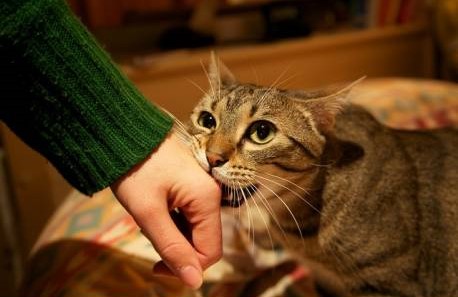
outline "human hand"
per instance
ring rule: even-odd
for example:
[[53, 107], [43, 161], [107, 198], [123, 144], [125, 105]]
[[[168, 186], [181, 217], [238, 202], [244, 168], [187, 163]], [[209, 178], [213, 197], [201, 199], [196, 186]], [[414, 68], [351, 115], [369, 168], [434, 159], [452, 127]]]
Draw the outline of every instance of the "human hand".
[[[197, 288], [202, 285], [202, 271], [220, 259], [222, 253], [220, 207], [221, 192], [217, 184], [196, 162], [188, 149], [173, 135], [169, 135], [163, 142], [149, 157], [111, 185], [112, 191], [120, 202], [134, 218], [144, 234], [151, 242], [163, 260], [155, 265], [154, 271], [167, 273], [168, 269], [190, 287]], [[185, 219], [189, 234], [185, 235], [176, 225], [170, 214], [173, 209], [178, 209]]]

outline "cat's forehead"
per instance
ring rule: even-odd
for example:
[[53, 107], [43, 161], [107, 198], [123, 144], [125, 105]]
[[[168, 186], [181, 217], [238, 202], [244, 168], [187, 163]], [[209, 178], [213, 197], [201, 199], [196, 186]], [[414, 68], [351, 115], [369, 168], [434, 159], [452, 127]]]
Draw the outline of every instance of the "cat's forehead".
[[278, 89], [266, 87], [262, 87], [251, 84], [232, 84], [234, 85], [225, 86], [219, 90], [211, 90], [202, 103], [208, 108], [212, 110], [221, 109], [227, 112], [239, 112], [246, 109], [248, 105], [251, 113], [265, 109], [272, 111], [272, 107], [283, 106], [287, 100], [286, 92]]

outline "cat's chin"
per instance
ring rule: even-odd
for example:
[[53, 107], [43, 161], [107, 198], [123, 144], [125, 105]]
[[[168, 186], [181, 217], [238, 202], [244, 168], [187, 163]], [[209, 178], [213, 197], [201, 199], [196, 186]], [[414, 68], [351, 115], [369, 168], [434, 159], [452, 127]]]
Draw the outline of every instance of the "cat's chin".
[[227, 206], [235, 208], [239, 207], [245, 203], [248, 199], [250, 199], [257, 189], [253, 186], [245, 188], [237, 188], [239, 189], [232, 188], [226, 185], [222, 184], [222, 194], [221, 205], [223, 206]]

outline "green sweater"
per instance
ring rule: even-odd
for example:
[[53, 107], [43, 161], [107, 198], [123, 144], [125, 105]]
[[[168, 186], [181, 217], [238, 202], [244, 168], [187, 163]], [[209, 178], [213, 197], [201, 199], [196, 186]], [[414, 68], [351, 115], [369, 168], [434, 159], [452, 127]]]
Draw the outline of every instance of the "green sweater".
[[106, 53], [99, 47], [94, 39], [73, 15], [63, 0], [0, 0], [0, 117], [21, 139], [48, 159], [72, 185], [84, 193], [91, 194], [106, 187], [147, 156], [164, 138], [173, 124], [171, 119], [149, 103], [115, 66]]

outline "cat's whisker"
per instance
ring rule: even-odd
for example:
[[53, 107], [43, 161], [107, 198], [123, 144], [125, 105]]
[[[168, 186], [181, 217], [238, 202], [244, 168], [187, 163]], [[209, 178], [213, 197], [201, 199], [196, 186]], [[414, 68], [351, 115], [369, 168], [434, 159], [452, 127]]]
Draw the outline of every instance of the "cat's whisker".
[[178, 132], [179, 137], [180, 136], [183, 143], [187, 145], [186, 146], [190, 147], [193, 141], [192, 142], [192, 137], [191, 137], [187, 134], [181, 133], [183, 132]]
[[261, 97], [261, 98], [257, 100], [256, 104], [261, 106], [264, 101], [267, 96], [268, 98], [268, 94], [269, 96], [273, 90], [273, 88], [269, 87], [267, 89]]
[[190, 147], [192, 147], [192, 136], [188, 135], [190, 134], [185, 133], [178, 128], [179, 127], [175, 127], [172, 129], [174, 136], [175, 136], [183, 143], [187, 146]]
[[237, 191], [235, 188], [231, 187], [230, 188], [230, 194], [232, 199], [230, 203], [231, 207], [233, 211], [233, 215], [235, 216], [235, 209], [237, 209], [237, 216], [239, 223], [241, 220], [242, 215], [241, 213], [241, 209], [240, 207], [236, 207], [236, 200], [240, 199], [238, 197]]
[[176, 132], [175, 134], [186, 146], [191, 147], [192, 143], [192, 141], [190, 137], [187, 136], [189, 135], [183, 134], [180, 132]]
[[[264, 223], [271, 245], [271, 248], [273, 251], [274, 247], [273, 240], [269, 230], [269, 225], [263, 215], [260, 208], [257, 203], [255, 198], [254, 198], [252, 193], [250, 193], [250, 197], [253, 199], [251, 199], [255, 205], [261, 218]], [[253, 190], [253, 193], [256, 193], [256, 189], [254, 185], [250, 185], [249, 188]], [[273, 215], [271, 214], [270, 214], [271, 216]]]
[[279, 82], [278, 83], [276, 86], [277, 87], [286, 88], [287, 86], [288, 85], [284, 86], [281, 85], [283, 85], [288, 82], [289, 82], [294, 79], [298, 77], [300, 75], [296, 74], [294, 74], [290, 76]]
[[[221, 99], [221, 76], [218, 76], [218, 100]], [[217, 64], [218, 72], [219, 74], [220, 63], [221, 63], [219, 59], [216, 61], [218, 61]]]
[[177, 122], [175, 122], [175, 124], [173, 128], [173, 131], [179, 133], [184, 136], [189, 138], [193, 137]]
[[277, 85], [277, 84], [290, 69], [291, 67], [291, 65], [292, 64], [288, 65], [285, 69], [271, 85], [269, 88], [270, 89], [274, 89]]
[[211, 89], [213, 98], [216, 98], [216, 94], [212, 83], [211, 84], [211, 79], [209, 74], [202, 60], [200, 60], [200, 63], [205, 74], [209, 82], [210, 88]]
[[[243, 199], [246, 206], [247, 212], [249, 219], [249, 229], [248, 227], [249, 237], [251, 241], [252, 239], [252, 253], [256, 252], [255, 251], [255, 245], [254, 247], [255, 237], [254, 218], [252, 212], [251, 214], [251, 209], [248, 203], [248, 200], [243, 190], [242, 189], [240, 182], [237, 181], [237, 185], [239, 189], [238, 193], [240, 193]], [[251, 230], [250, 228], [251, 226]]]
[[185, 78], [187, 81], [193, 85], [202, 92], [203, 96], [205, 96], [209, 94], [200, 86], [195, 82], [192, 80], [188, 78]]
[[238, 206], [236, 204], [236, 202], [240, 200], [239, 192], [238, 192], [237, 188], [234, 188], [234, 196], [232, 196], [233, 200], [232, 198], [232, 206], [234, 207]]
[[175, 132], [179, 132], [182, 135], [186, 137], [191, 138], [193, 137], [187, 130], [185, 125], [175, 116], [167, 110], [163, 108], [161, 108], [161, 110], [173, 119], [175, 126], [174, 124], [173, 129]]
[[307, 190], [299, 185], [289, 180], [276, 175], [271, 174], [267, 172], [257, 172], [257, 174], [263, 174], [287, 183], [295, 187], [299, 190], [303, 192], [305, 195], [309, 196], [313, 195], [310, 193], [318, 189], [311, 188]]
[[272, 93], [275, 88], [277, 83], [278, 83], [291, 67], [291, 65], [289, 65], [279, 76], [271, 85], [272, 86], [269, 86], [267, 90], [258, 102], [259, 105], [262, 105], [263, 101]]
[[191, 145], [191, 141], [188, 139], [187, 139], [180, 134], [178, 133], [175, 134], [175, 135], [178, 139], [179, 140], [184, 144], [187, 146], [190, 146]]
[[[242, 198], [241, 196], [240, 198], [240, 193], [239, 189], [235, 186], [232, 186], [233, 191], [234, 195], [232, 197], [231, 205], [232, 207], [236, 207], [239, 209], [240, 210], [240, 207], [237, 207], [237, 205], [237, 203], [241, 203], [239, 202]], [[249, 212], [247, 211], [246, 213], [248, 221], [248, 230], [250, 230], [250, 225], [251, 221], [250, 219], [251, 217]], [[240, 217], [241, 219], [241, 215], [242, 215], [240, 211]]]
[[[230, 197], [234, 197], [234, 191], [232, 187], [229, 187], [229, 191], [228, 196]], [[233, 207], [231, 207], [232, 211], [232, 215], [235, 217], [240, 218], [240, 216], [236, 216], [235, 213], [235, 208]], [[231, 203], [232, 205], [232, 200]]]
[[177, 118], [175, 117], [173, 117], [177, 128], [179, 128], [181, 132], [189, 136], [189, 137], [193, 137], [192, 136], [187, 129], [185, 124]]
[[[268, 234], [271, 244], [273, 250], [273, 246], [274, 247], [272, 238], [269, 231], [268, 224], [265, 219], [262, 212], [257, 203], [252, 194], [250, 192], [250, 197], [246, 197], [246, 195], [244, 191], [242, 191], [242, 195], [243, 195], [246, 202], [244, 203], [247, 203], [247, 207], [249, 207], [248, 200], [249, 198], [253, 198], [249, 201], [253, 201], [254, 204], [265, 226], [268, 233]], [[254, 227], [253, 227], [253, 252], [256, 240], [255, 231], [256, 231]], [[253, 185], [251, 185], [247, 188], [255, 189]], [[253, 226], [254, 226], [254, 222], [253, 221]]]
[[323, 167], [328, 168], [333, 166], [334, 164], [335, 163], [324, 164], [320, 164], [310, 163], [310, 165], [317, 167]]
[[[276, 215], [275, 215], [274, 211], [265, 197], [262, 193], [263, 192], [256, 191], [255, 193], [264, 207], [266, 209], [270, 216], [274, 221], [278, 228], [282, 234], [283, 237], [289, 246], [290, 243], [287, 236], [285, 232], [281, 226]], [[268, 232], [270, 239], [272, 239], [269, 229]], [[274, 249], [274, 245], [272, 241], [272, 250]], [[255, 200], [254, 196], [252, 200]]]
[[308, 201], [295, 191], [282, 184], [275, 181], [271, 179], [256, 174], [256, 176], [260, 178], [273, 183], [289, 191], [298, 198], [302, 201], [304, 202], [311, 208], [318, 213], [321, 214], [320, 210], [319, 210]]
[[274, 87], [270, 87], [272, 88], [268, 88], [257, 103], [258, 105], [262, 105], [263, 103], [267, 98], [269, 96], [274, 92]]
[[[335, 250], [339, 250], [339, 248], [334, 248], [336, 249], [330, 249], [330, 251], [334, 256], [336, 259], [342, 266], [342, 267], [346, 268], [350, 271], [354, 272], [355, 274], [357, 271], [358, 270], [354, 267], [350, 267], [349, 264], [344, 264], [347, 263], [352, 263], [352, 261], [338, 261], [338, 260], [342, 258], [342, 257], [349, 258], [347, 255], [337, 255], [337, 252], [336, 254]], [[306, 190], [292, 182], [289, 181], [289, 180], [282, 178], [278, 176], [263, 172], [263, 174], [269, 175], [273, 177], [278, 178], [287, 182], [289, 182], [299, 188], [307, 192]]]
[[187, 133], [185, 133], [178, 128], [173, 128], [173, 134], [183, 143], [188, 147], [191, 148], [193, 147], [193, 136], [191, 136]]
[[[236, 189], [232, 188], [231, 189], [231, 195], [233, 196], [231, 196], [234, 200], [232, 201], [231, 202], [233, 210], [235, 210], [235, 203], [235, 199], [238, 199], [238, 194], [236, 194]], [[237, 211], [238, 209], [238, 216], [237, 216], [239, 220], [239, 222], [242, 216], [241, 211], [241, 210], [238, 206]]]
[[257, 174], [264, 174], [274, 178], [276, 178], [282, 181], [284, 181], [296, 187], [305, 193], [305, 194], [310, 195], [310, 192], [305, 189], [297, 184], [289, 180], [276, 175], [271, 174], [267, 172], [257, 172]]
[[160, 106], [160, 110], [165, 113], [175, 121], [173, 122], [179, 122], [181, 123], [175, 115], [174, 115], [166, 109], [161, 107]]
[[271, 192], [274, 196], [278, 198], [279, 200], [285, 207], [291, 216], [294, 222], [299, 233], [299, 238], [300, 236], [303, 245], [305, 245], [304, 238], [298, 221], [290, 208], [278, 194], [269, 187], [261, 182], [259, 181], [257, 182]]
[[184, 137], [190, 139], [193, 137], [193, 136], [188, 133], [178, 122], [175, 122], [176, 125], [174, 125], [173, 130], [174, 132], [178, 133]]
[[262, 105], [264, 101], [274, 90], [274, 88], [273, 87], [269, 87], [264, 93], [261, 97], [257, 102], [257, 105]]
[[248, 221], [248, 238], [251, 250], [251, 254], [254, 254], [255, 249], [254, 242], [254, 221], [251, 213], [251, 209], [249, 205], [248, 206], [248, 201], [246, 197], [244, 191], [243, 193], [242, 188], [238, 182], [237, 181], [238, 187], [240, 191], [237, 191], [237, 194], [242, 196], [242, 198], [244, 201], [246, 208], [249, 220]]

